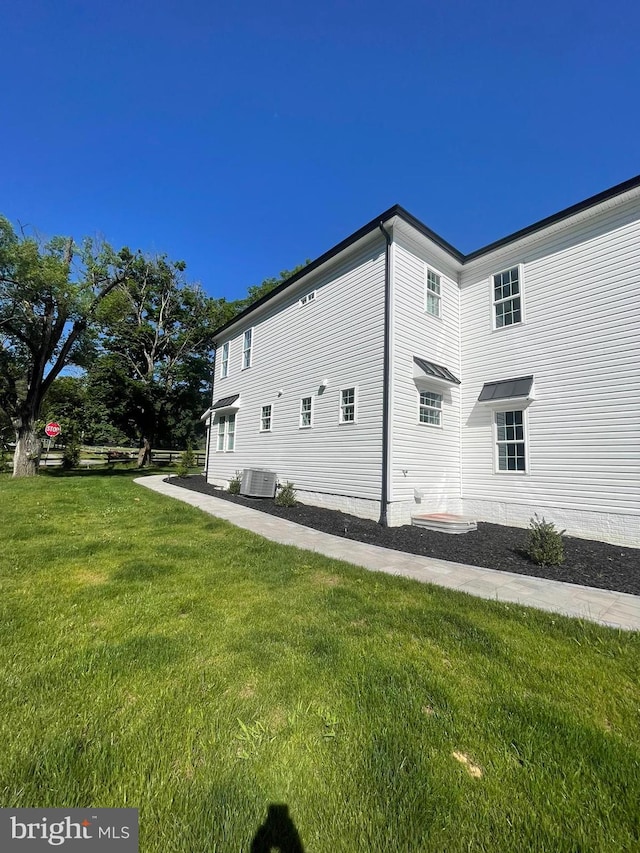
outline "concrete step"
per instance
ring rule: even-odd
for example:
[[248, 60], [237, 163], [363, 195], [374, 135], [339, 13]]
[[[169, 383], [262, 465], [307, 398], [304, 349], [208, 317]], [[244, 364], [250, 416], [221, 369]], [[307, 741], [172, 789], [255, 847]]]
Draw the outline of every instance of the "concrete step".
[[454, 534], [460, 534], [472, 531], [477, 529], [477, 521], [471, 518], [447, 513], [434, 513], [432, 514], [421, 514], [412, 516], [412, 525], [436, 531]]

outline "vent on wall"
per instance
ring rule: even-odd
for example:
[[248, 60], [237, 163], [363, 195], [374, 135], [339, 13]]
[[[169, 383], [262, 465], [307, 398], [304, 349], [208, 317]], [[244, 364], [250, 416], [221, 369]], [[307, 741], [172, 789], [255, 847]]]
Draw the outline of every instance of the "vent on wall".
[[246, 496], [261, 497], [274, 497], [277, 483], [277, 473], [264, 469], [243, 469], [240, 490], [241, 494]]

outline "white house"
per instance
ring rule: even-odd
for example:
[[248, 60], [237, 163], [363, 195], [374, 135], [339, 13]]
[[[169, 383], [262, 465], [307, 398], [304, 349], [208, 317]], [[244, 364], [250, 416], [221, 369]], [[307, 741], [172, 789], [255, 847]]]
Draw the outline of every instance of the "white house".
[[207, 480], [225, 486], [237, 470], [260, 468], [276, 472], [280, 481], [293, 481], [300, 501], [335, 508], [392, 525], [408, 524], [415, 515], [446, 513], [524, 527], [535, 512], [575, 535], [640, 547], [640, 175], [465, 256], [398, 205], [384, 212], [218, 330], [213, 402], [206, 415], [209, 427]]

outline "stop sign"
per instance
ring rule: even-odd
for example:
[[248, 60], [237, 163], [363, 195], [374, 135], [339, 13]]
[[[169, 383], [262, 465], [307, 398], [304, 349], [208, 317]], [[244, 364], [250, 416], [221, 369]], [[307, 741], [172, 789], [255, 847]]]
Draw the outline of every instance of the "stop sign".
[[56, 437], [60, 434], [61, 430], [60, 424], [56, 422], [48, 422], [45, 427], [45, 432], [48, 437], [52, 438]]

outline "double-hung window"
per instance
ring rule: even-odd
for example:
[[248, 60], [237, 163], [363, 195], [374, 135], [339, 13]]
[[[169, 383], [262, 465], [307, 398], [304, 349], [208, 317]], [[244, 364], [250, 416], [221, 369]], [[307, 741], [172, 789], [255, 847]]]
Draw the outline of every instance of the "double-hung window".
[[226, 451], [233, 451], [235, 447], [235, 426], [236, 414], [231, 414], [227, 416], [223, 415], [219, 416], [218, 424], [217, 447], [217, 451], [221, 452]]
[[217, 451], [224, 451], [225, 447], [226, 421], [226, 417], [222, 415], [223, 416], [219, 416], [218, 425]]
[[252, 358], [252, 335], [253, 329], [249, 329], [244, 332], [243, 341], [243, 359], [242, 363], [243, 369], [249, 368], [251, 366]]
[[229, 368], [229, 342], [227, 342], [222, 346], [221, 363], [221, 378], [225, 378], [228, 376]]
[[262, 406], [261, 410], [260, 431], [263, 432], [271, 431], [272, 415], [272, 407], [269, 403], [269, 405]]
[[524, 423], [524, 412], [520, 410], [495, 412], [497, 467], [498, 472], [526, 472], [525, 434]]
[[340, 423], [348, 423], [355, 422], [356, 418], [356, 391], [355, 387], [340, 390], [340, 412], [339, 419]]
[[522, 322], [522, 296], [521, 267], [517, 266], [500, 273], [493, 275], [493, 300], [495, 329], [500, 328]]
[[441, 284], [440, 275], [427, 267], [426, 276], [426, 290], [425, 309], [428, 314], [439, 318], [441, 314]]
[[300, 428], [310, 428], [312, 425], [312, 402], [313, 398], [310, 396], [301, 399], [300, 408], [300, 417], [299, 424]]
[[428, 391], [421, 391], [419, 402], [419, 419], [420, 423], [436, 426], [442, 426], [442, 394]]

